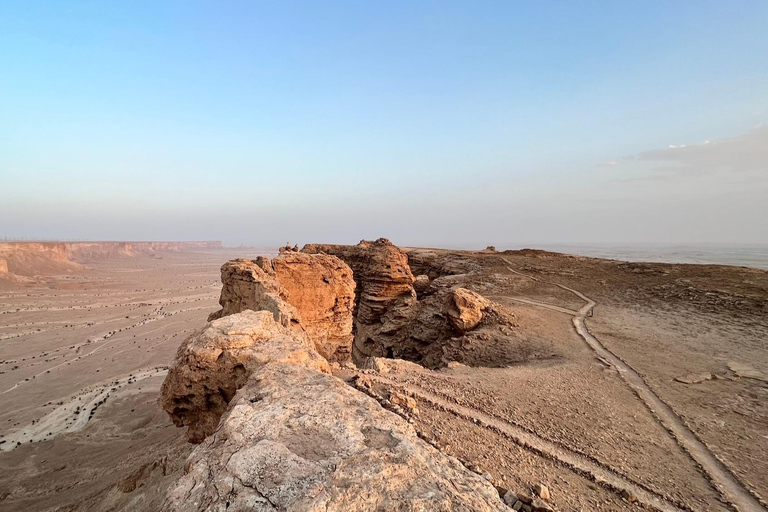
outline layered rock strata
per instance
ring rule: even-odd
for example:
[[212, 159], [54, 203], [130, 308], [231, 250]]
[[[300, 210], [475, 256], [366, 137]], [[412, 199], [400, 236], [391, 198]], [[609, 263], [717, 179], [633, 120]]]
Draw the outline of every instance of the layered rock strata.
[[352, 344], [353, 310], [355, 285], [351, 269], [341, 260], [333, 256], [319, 254], [315, 255], [296, 252], [285, 252], [272, 260], [262, 257], [253, 260], [241, 259], [229, 261], [222, 266], [221, 273], [223, 286], [220, 298], [221, 310], [210, 315], [209, 321], [248, 310], [269, 310], [280, 325], [306, 333], [322, 356], [332, 361], [349, 359]]
[[416, 304], [416, 293], [413, 286], [415, 280], [409, 267], [407, 255], [388, 240], [382, 238], [373, 242], [363, 241], [355, 246], [310, 244], [303, 247], [302, 252], [314, 254], [321, 253], [337, 256], [349, 265], [354, 273], [354, 278], [357, 284], [356, 293], [357, 301], [355, 307], [355, 341], [353, 354], [359, 359], [370, 356], [393, 356], [397, 346], [402, 340], [402, 331], [412, 318]]
[[[431, 367], [439, 367], [456, 358], [460, 358], [464, 346], [476, 339], [482, 343], [495, 342], [506, 334], [500, 329], [513, 326], [512, 316], [504, 308], [461, 286], [462, 274], [452, 273], [448, 270], [473, 270], [466, 266], [458, 265], [448, 266], [444, 269], [438, 254], [432, 251], [421, 251], [416, 260], [425, 273], [414, 278], [409, 265], [409, 256], [386, 239], [380, 239], [373, 242], [363, 241], [354, 246], [308, 244], [301, 251], [312, 254], [332, 254], [342, 259], [352, 268], [357, 285], [356, 294], [357, 298], [353, 355], [358, 364], [368, 357], [386, 357], [407, 359]], [[466, 335], [476, 329], [482, 331]]]
[[[382, 408], [376, 401], [329, 374], [323, 360], [296, 331], [279, 325], [270, 312], [245, 312], [213, 321], [207, 328], [184, 342], [163, 387], [162, 403], [175, 422], [179, 420], [179, 407], [185, 408], [184, 421], [193, 429], [212, 433], [194, 451], [185, 464], [185, 474], [169, 489], [162, 511], [272, 511], [276, 510], [343, 511], [395, 510], [404, 511], [508, 511], [492, 484], [418, 438], [412, 426], [399, 416]], [[211, 401], [221, 408], [215, 391], [223, 398], [239, 385], [214, 431], [210, 429], [212, 416], [204, 414]]]
[[155, 255], [167, 251], [198, 250], [221, 249], [221, 242], [210, 242], [0, 242], [0, 260], [5, 261], [5, 272], [0, 268], [0, 277], [8, 278], [41, 276], [70, 273], [82, 269], [81, 264], [117, 257], [132, 257], [140, 255]]

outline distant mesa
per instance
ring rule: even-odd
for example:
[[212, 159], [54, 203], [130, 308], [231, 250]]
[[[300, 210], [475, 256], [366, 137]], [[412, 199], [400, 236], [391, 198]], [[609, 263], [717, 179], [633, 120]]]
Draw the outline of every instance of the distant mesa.
[[116, 242], [103, 241], [85, 242], [62, 242], [30, 241], [28, 242], [0, 242], [0, 279], [21, 282], [29, 281], [36, 277], [70, 273], [82, 269], [82, 264], [118, 257], [154, 256], [166, 251], [179, 251], [221, 249], [223, 244], [219, 241], [201, 241], [167, 242], [132, 241]]

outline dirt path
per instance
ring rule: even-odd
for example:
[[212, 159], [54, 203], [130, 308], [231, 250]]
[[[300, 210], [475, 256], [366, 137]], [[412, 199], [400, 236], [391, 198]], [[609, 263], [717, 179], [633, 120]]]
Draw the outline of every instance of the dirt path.
[[[511, 267], [507, 267], [509, 271], [527, 278], [557, 286], [574, 294], [586, 302], [573, 318], [573, 323], [577, 332], [598, 355], [614, 367], [622, 378], [634, 391], [664, 428], [672, 434], [678, 442], [702, 468], [718, 490], [736, 510], [743, 512], [766, 512], [765, 508], [759, 499], [746, 489], [725, 464], [713, 454], [705, 444], [693, 433], [676, 413], [652, 391], [639, 374], [630, 366], [608, 349], [590, 333], [585, 324], [585, 319], [597, 303], [578, 291], [560, 284], [541, 280], [517, 271]], [[551, 305], [538, 303], [538, 305], [552, 309]], [[502, 258], [510, 266], [510, 260]]]
[[618, 492], [625, 490], [636, 498], [640, 502], [662, 512], [680, 512], [684, 510], [666, 498], [619, 474], [607, 466], [557, 444], [539, 437], [527, 430], [497, 417], [455, 403], [413, 384], [406, 385], [377, 375], [366, 374], [364, 378], [384, 384], [389, 387], [399, 387], [421, 400], [478, 424], [495, 430], [519, 445], [560, 463], [595, 482], [605, 485]]
[[498, 296], [488, 295], [485, 297], [494, 300], [510, 300], [512, 301], [540, 307], [554, 311], [567, 314], [571, 316], [575, 316], [579, 313], [577, 311], [555, 305], [547, 304], [520, 297]]

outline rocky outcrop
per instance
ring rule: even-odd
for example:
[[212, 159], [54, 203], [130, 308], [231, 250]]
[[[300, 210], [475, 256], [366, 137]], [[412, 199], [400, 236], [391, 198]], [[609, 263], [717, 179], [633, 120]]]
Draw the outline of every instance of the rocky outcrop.
[[264, 257], [260, 257], [255, 260], [239, 259], [228, 261], [221, 268], [221, 280], [223, 285], [219, 301], [222, 309], [209, 315], [208, 320], [211, 321], [222, 317], [239, 313], [247, 310], [258, 311], [262, 310], [271, 312], [274, 316], [274, 320], [285, 327], [290, 327], [292, 322], [298, 323], [298, 312], [292, 306], [280, 298], [280, 287], [269, 259]]
[[[500, 306], [461, 286], [468, 273], [475, 270], [468, 258], [459, 256], [448, 258], [443, 252], [430, 250], [413, 250], [407, 254], [384, 238], [373, 242], [363, 241], [355, 246], [327, 245], [306, 245], [301, 252], [313, 254], [332, 254], [344, 260], [352, 269], [357, 283], [357, 298], [353, 355], [358, 364], [369, 357], [385, 357], [406, 359], [430, 367], [439, 367], [458, 357], [469, 365], [477, 360], [473, 357], [463, 359], [462, 354], [465, 347], [477, 340], [481, 341], [475, 345], [499, 344], [506, 335], [504, 329], [513, 326], [513, 317]], [[408, 260], [418, 265], [421, 274], [414, 279]]]
[[223, 286], [220, 298], [221, 310], [211, 315], [209, 321], [248, 310], [272, 312], [277, 323], [307, 334], [323, 357], [333, 361], [349, 359], [352, 344], [353, 310], [355, 285], [350, 268], [342, 261], [334, 256], [306, 254], [292, 251], [283, 253], [272, 260], [262, 257], [255, 260], [240, 259], [227, 262], [221, 269]]
[[278, 324], [270, 311], [246, 311], [214, 321], [192, 335], [182, 344], [163, 384], [159, 404], [169, 414], [175, 425], [188, 427], [187, 434], [189, 441], [199, 443], [214, 431], [222, 415], [238, 389], [242, 387], [256, 368], [270, 362], [285, 362], [295, 365], [303, 365], [320, 372], [329, 372], [328, 362], [315, 351], [311, 342], [305, 335]]
[[178, 405], [185, 407], [189, 419], [192, 408], [183, 399], [190, 396], [196, 407], [204, 407], [210, 392], [226, 382], [235, 385], [231, 363], [219, 363], [223, 360], [240, 361], [245, 371], [238, 374], [243, 384], [230, 401], [215, 431], [197, 447], [187, 461], [184, 475], [170, 488], [162, 510], [169, 512], [243, 510], [361, 511], [378, 510], [420, 511], [501, 511], [506, 509], [492, 484], [465, 468], [457, 459], [447, 456], [418, 438], [412, 426], [396, 414], [385, 410], [373, 399], [326, 373], [318, 358], [296, 332], [278, 325], [270, 313], [245, 312], [217, 320], [184, 344], [163, 388], [163, 401], [178, 425]]
[[[514, 316], [502, 306], [494, 303], [471, 291], [462, 287], [434, 287], [416, 304], [410, 321], [399, 334], [401, 341], [393, 347], [393, 357], [414, 361], [429, 368], [442, 367], [452, 361], [458, 361], [469, 365], [489, 366], [488, 362], [476, 359], [470, 352], [481, 351], [490, 344], [504, 344], [510, 329], [514, 326]], [[490, 366], [505, 366], [501, 360]]]
[[446, 281], [456, 282], [457, 278], [480, 271], [481, 267], [475, 259], [466, 254], [448, 251], [432, 249], [412, 249], [407, 252], [409, 266], [414, 273], [426, 275], [432, 280], [441, 278]]
[[406, 254], [388, 240], [382, 238], [372, 242], [363, 240], [356, 246], [310, 244], [303, 247], [302, 252], [314, 254], [321, 253], [337, 256], [351, 267], [357, 286], [356, 290], [354, 355], [359, 359], [369, 356], [392, 356], [394, 348], [402, 340], [401, 331], [410, 322], [416, 303], [416, 293], [413, 286], [415, 280], [409, 266]]
[[342, 261], [334, 256], [305, 254], [291, 251], [272, 260], [273, 268], [280, 287], [280, 297], [294, 307], [298, 311], [300, 323], [314, 343], [318, 352], [330, 361], [349, 360], [353, 339], [353, 312], [355, 292], [355, 283], [351, 269]]

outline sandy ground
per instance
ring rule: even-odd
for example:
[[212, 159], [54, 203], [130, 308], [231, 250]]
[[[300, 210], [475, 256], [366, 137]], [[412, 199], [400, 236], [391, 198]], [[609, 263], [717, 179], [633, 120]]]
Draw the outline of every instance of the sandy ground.
[[48, 279], [46, 284], [7, 286], [0, 292], [0, 469], [0, 510], [105, 510], [127, 506], [135, 510], [151, 510], [152, 494], [136, 493], [126, 481], [137, 477], [141, 488], [147, 481], [162, 487], [163, 475], [178, 471], [191, 448], [156, 403], [166, 365], [172, 360], [180, 342], [195, 330], [205, 325], [207, 315], [218, 308], [220, 285], [219, 266], [228, 259], [256, 254], [223, 250], [203, 253], [167, 253], [160, 259], [145, 257], [113, 259], [91, 264], [88, 271]]
[[[734, 510], [732, 492], [669, 425], [670, 418], [653, 409], [627, 378], [626, 369], [597, 353], [575, 330], [573, 319], [586, 302], [557, 284], [578, 290], [596, 302], [593, 315], [584, 320], [589, 332], [646, 386], [705, 450], [723, 465], [726, 474], [758, 507], [741, 510], [765, 510], [759, 498], [768, 494], [768, 384], [762, 379], [768, 372], [768, 272], [715, 266], [633, 264], [522, 251], [503, 254], [438, 252], [450, 269], [452, 258], [475, 263], [471, 274], [458, 278], [462, 285], [488, 296], [515, 313], [517, 326], [508, 346], [519, 352], [509, 365], [494, 365], [492, 350], [478, 367], [458, 365], [433, 372], [410, 363], [394, 364], [388, 372], [345, 370], [339, 377], [366, 376], [381, 387], [412, 393], [420, 409], [414, 425], [426, 440], [489, 475], [498, 486], [526, 493], [537, 483], [547, 484], [557, 510]], [[226, 259], [254, 254], [225, 252], [175, 253], [161, 260], [142, 258], [104, 261], [85, 273], [53, 279], [49, 284], [0, 290], [0, 435], [0, 510], [149, 510], [156, 509], [168, 484], [177, 477], [191, 448], [155, 403], [164, 371], [182, 340], [204, 324], [206, 315], [217, 308], [220, 266]], [[692, 374], [710, 376], [693, 385], [675, 380]], [[639, 500], [630, 504], [624, 489]]]

